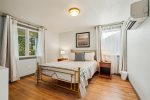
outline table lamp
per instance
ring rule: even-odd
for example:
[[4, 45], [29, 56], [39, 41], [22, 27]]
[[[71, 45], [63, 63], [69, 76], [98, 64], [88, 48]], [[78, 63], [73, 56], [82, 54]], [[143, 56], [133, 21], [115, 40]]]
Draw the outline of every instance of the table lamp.
[[65, 51], [63, 50], [60, 51], [61, 57], [62, 59], [65, 54]]

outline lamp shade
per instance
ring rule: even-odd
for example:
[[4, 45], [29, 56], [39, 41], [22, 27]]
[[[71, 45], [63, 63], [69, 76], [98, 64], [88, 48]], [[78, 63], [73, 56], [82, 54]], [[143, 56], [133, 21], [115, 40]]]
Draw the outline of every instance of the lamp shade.
[[65, 52], [66, 51], [62, 50], [60, 52], [61, 55], [65, 54]]

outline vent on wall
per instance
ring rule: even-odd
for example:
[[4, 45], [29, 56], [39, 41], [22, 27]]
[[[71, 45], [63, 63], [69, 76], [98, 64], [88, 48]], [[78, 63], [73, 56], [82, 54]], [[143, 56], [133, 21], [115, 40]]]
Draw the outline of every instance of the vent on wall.
[[148, 4], [148, 0], [144, 0], [136, 2], [132, 4], [131, 3], [130, 12], [130, 17], [127, 22], [127, 28], [128, 30], [137, 28], [137, 27], [143, 23], [145, 21], [149, 14], [148, 12], [149, 10], [148, 11], [149, 7]]
[[133, 27], [136, 22], [137, 21], [130, 21], [127, 28], [128, 28], [129, 31], [132, 27]]

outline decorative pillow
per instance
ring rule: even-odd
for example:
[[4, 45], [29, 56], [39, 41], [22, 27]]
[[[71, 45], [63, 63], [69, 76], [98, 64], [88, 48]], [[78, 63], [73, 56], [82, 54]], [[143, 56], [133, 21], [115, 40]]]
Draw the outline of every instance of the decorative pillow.
[[70, 60], [75, 60], [75, 53], [70, 53], [70, 57], [69, 55]]
[[91, 53], [85, 53], [85, 60], [88, 61], [94, 61], [95, 53], [93, 52]]
[[86, 53], [82, 52], [80, 53], [76, 52], [75, 55], [75, 61], [85, 61], [85, 56], [84, 58], [85, 54]]

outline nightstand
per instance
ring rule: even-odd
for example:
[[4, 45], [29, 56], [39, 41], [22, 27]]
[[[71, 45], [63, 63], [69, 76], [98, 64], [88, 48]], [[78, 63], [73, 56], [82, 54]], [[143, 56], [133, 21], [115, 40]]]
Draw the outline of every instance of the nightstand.
[[61, 61], [68, 60], [68, 58], [58, 58], [57, 61]]
[[100, 68], [99, 67], [100, 77], [111, 79], [112, 78], [111, 71], [111, 63], [109, 62], [99, 62]]

